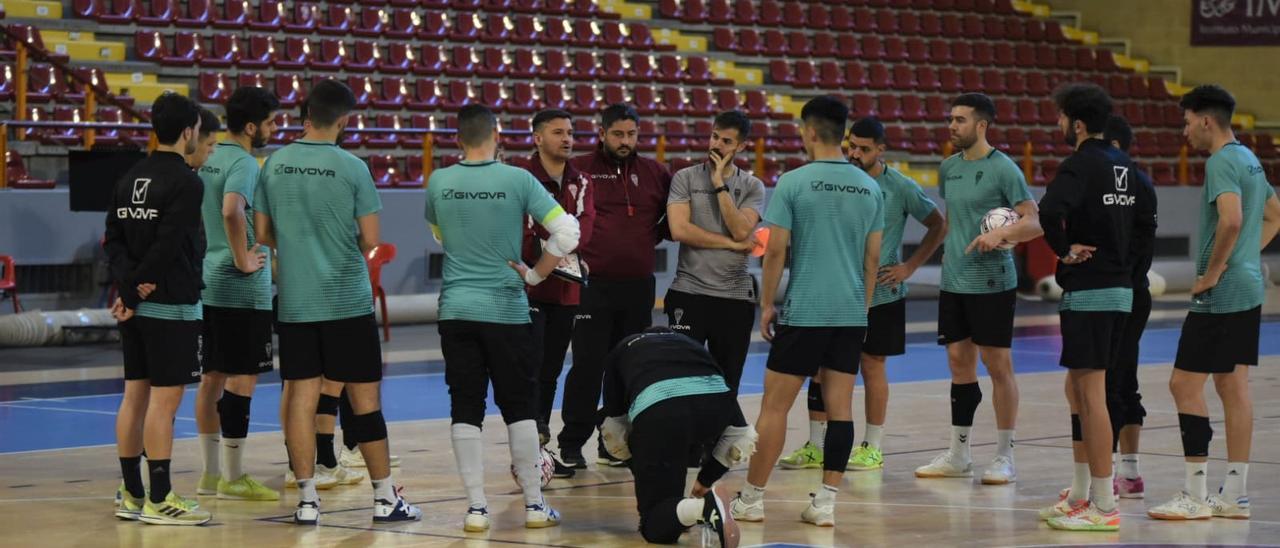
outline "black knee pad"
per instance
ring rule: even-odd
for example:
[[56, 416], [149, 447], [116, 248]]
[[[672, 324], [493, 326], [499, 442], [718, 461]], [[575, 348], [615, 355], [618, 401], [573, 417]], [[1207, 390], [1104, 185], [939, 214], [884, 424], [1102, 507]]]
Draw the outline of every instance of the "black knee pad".
[[325, 415], [336, 416], [340, 402], [338, 397], [330, 396], [325, 394], [321, 394], [317, 406], [317, 415]]
[[1134, 425], [1140, 426], [1144, 425], [1144, 419], [1147, 413], [1145, 409], [1141, 403], [1135, 401], [1126, 406], [1123, 415], [1123, 426]]
[[251, 398], [232, 393], [225, 390], [216, 405], [219, 416], [221, 429], [223, 438], [242, 439], [247, 437], [249, 422]]
[[363, 443], [379, 441], [387, 438], [386, 424], [382, 412], [378, 410], [364, 415], [353, 415], [350, 419], [349, 426], [344, 429], [344, 438], [348, 437], [357, 443]]
[[824, 471], [832, 471], [845, 472], [854, 442], [854, 425], [852, 421], [832, 421], [828, 420], [824, 441]]
[[979, 382], [964, 384], [951, 384], [950, 394], [951, 398], [952, 426], [971, 427], [973, 423], [975, 412], [982, 399], [982, 394]]
[[825, 413], [825, 406], [821, 390], [821, 384], [812, 379], [809, 384], [807, 398], [808, 410], [812, 412], [818, 412]]
[[1071, 434], [1073, 442], [1083, 442], [1083, 437], [1082, 426], [1079, 414], [1070, 414], [1071, 424]]
[[1207, 457], [1208, 447], [1212, 437], [1213, 431], [1208, 417], [1178, 413], [1178, 417], [1185, 457]]

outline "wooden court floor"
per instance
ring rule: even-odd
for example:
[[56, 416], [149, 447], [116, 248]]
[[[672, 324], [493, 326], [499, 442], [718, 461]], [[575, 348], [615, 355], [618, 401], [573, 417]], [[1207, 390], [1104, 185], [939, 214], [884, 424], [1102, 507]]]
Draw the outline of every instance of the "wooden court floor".
[[[961, 479], [919, 480], [911, 472], [947, 445], [949, 403], [946, 381], [893, 384], [885, 442], [886, 467], [883, 471], [850, 473], [838, 498], [837, 527], [820, 529], [800, 522], [798, 517], [819, 477], [819, 471], [775, 471], [766, 494], [767, 520], [762, 524], [742, 524], [743, 545], [872, 546], [1012, 546], [1089, 544], [1280, 545], [1280, 358], [1270, 358], [1252, 374], [1256, 424], [1249, 490], [1253, 506], [1252, 521], [1156, 522], [1145, 517], [1145, 507], [1164, 501], [1182, 486], [1183, 467], [1175, 411], [1166, 387], [1170, 366], [1143, 366], [1140, 372], [1149, 413], [1140, 453], [1148, 500], [1122, 500], [1123, 525], [1118, 534], [1056, 532], [1036, 520], [1036, 508], [1053, 502], [1056, 492], [1070, 482], [1069, 424], [1063, 399], [1061, 371], [1019, 375], [1022, 399], [1016, 456], [1020, 478], [1015, 485], [992, 487]], [[565, 516], [562, 527], [527, 531], [522, 526], [521, 500], [508, 471], [509, 455], [501, 422], [492, 417], [486, 425], [486, 476], [494, 527], [486, 534], [463, 534], [460, 521], [467, 505], [454, 466], [445, 419], [394, 423], [390, 427], [393, 451], [404, 459], [395, 476], [407, 499], [420, 504], [426, 514], [420, 523], [376, 527], [370, 522], [371, 492], [367, 484], [322, 492], [324, 514], [320, 526], [302, 528], [289, 523], [297, 492], [287, 492], [279, 503], [226, 502], [203, 496], [200, 503], [215, 514], [210, 525], [193, 528], [152, 526], [114, 519], [111, 500], [120, 477], [112, 446], [0, 455], [0, 542], [5, 546], [115, 546], [137, 548], [188, 546], [280, 547], [285, 546], [565, 546], [596, 547], [640, 545], [630, 472], [624, 469], [591, 469], [570, 480], [554, 480], [547, 497]], [[275, 488], [282, 487], [284, 464], [281, 435], [272, 433], [252, 435], [245, 469]], [[175, 445], [174, 485], [182, 495], [193, 495], [199, 468], [198, 442], [184, 439]], [[994, 425], [988, 396], [975, 424], [975, 467], [983, 466], [993, 456]], [[1216, 434], [1211, 447], [1210, 490], [1220, 485], [1226, 462], [1220, 404], [1208, 393]], [[802, 400], [791, 414], [787, 450], [804, 441], [807, 429]], [[723, 479], [734, 491], [744, 482], [745, 472], [737, 469]], [[741, 398], [748, 417], [756, 416], [759, 395]], [[696, 535], [684, 535], [683, 545], [697, 545]], [[860, 411], [857, 418], [859, 440], [862, 432]]]

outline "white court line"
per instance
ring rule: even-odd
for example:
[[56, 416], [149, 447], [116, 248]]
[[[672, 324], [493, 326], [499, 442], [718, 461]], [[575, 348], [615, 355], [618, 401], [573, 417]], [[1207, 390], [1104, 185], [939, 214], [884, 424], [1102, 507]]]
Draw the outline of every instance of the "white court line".
[[[0, 406], [7, 407], [25, 409], [42, 410], [66, 412], [90, 414], [102, 415], [106, 415], [114, 417], [118, 415], [118, 412], [111, 411], [65, 408], [57, 407], [35, 406], [21, 405], [20, 403], [8, 402], [2, 402]], [[250, 422], [249, 424], [255, 426], [275, 428], [280, 428], [280, 425], [272, 423], [266, 423]], [[175, 420], [195, 422], [197, 419], [177, 416], [176, 415]]]

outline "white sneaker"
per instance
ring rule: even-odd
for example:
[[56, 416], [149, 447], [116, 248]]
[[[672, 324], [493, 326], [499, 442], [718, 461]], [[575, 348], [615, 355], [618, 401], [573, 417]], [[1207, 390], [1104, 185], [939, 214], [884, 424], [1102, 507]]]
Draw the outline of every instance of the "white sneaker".
[[364, 472], [349, 469], [339, 464], [336, 468], [331, 468], [317, 464], [315, 468], [317, 477], [327, 476], [333, 479], [337, 485], [353, 485], [358, 484], [365, 480], [367, 476]]
[[988, 485], [1003, 485], [1016, 482], [1016, 471], [1012, 458], [1001, 455], [997, 455], [983, 473], [981, 483]]
[[748, 503], [743, 500], [740, 491], [730, 503], [730, 513], [735, 520], [749, 522], [761, 522], [765, 520], [763, 498], [753, 503]]
[[544, 498], [541, 504], [535, 505], [525, 505], [526, 515], [525, 527], [534, 529], [558, 526], [561, 521], [561, 517], [559, 513], [547, 503]]
[[317, 525], [320, 515], [318, 502], [309, 502], [303, 501], [298, 503], [294, 516], [294, 523], [302, 525]]
[[[367, 466], [363, 456], [359, 449], [348, 449], [343, 445], [338, 459], [340, 466], [350, 468], [366, 468]], [[396, 455], [390, 455], [390, 467], [400, 467], [400, 457]]]
[[1207, 520], [1213, 516], [1213, 509], [1203, 501], [1198, 501], [1184, 491], [1180, 491], [1172, 500], [1148, 510], [1148, 514], [1151, 518], [1163, 520]]
[[[334, 488], [338, 485], [337, 479], [330, 475], [322, 474], [318, 465], [313, 477], [314, 483], [317, 490], [326, 490]], [[296, 476], [292, 470], [286, 471], [284, 486], [290, 488], [297, 488], [297, 483]]]
[[422, 513], [421, 509], [410, 504], [401, 497], [397, 488], [395, 500], [375, 499], [373, 519], [374, 523], [385, 523], [409, 521], [417, 521], [421, 519]]
[[1039, 519], [1042, 521], [1047, 521], [1054, 518], [1065, 517], [1080, 507], [1088, 504], [1088, 500], [1078, 500], [1073, 504], [1066, 496], [1062, 496], [1054, 505], [1039, 509]]
[[955, 461], [949, 449], [935, 457], [929, 464], [919, 467], [915, 471], [916, 477], [922, 478], [972, 477], [973, 473], [971, 461], [959, 462]]
[[801, 514], [802, 521], [813, 524], [820, 527], [834, 527], [835, 523], [834, 518], [834, 503], [820, 506], [818, 507], [815, 494], [810, 494], [811, 498], [811, 503]]
[[1250, 505], [1248, 496], [1239, 497], [1235, 502], [1228, 502], [1220, 493], [1211, 495], [1207, 498], [1206, 503], [1211, 509], [1213, 517], [1246, 520], [1250, 518]]
[[482, 532], [487, 531], [490, 527], [490, 519], [486, 508], [469, 507], [464, 519], [464, 531], [469, 532]]

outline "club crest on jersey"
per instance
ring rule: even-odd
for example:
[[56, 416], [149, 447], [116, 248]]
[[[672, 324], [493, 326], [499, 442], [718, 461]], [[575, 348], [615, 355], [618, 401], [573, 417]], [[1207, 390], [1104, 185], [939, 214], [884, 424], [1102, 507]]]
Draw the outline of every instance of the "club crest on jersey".
[[633, 186], [639, 186], [639, 179], [637, 174], [633, 173], [629, 175]]
[[975, 175], [975, 185], [980, 183], [980, 182], [984, 175], [984, 171], [977, 171]]

